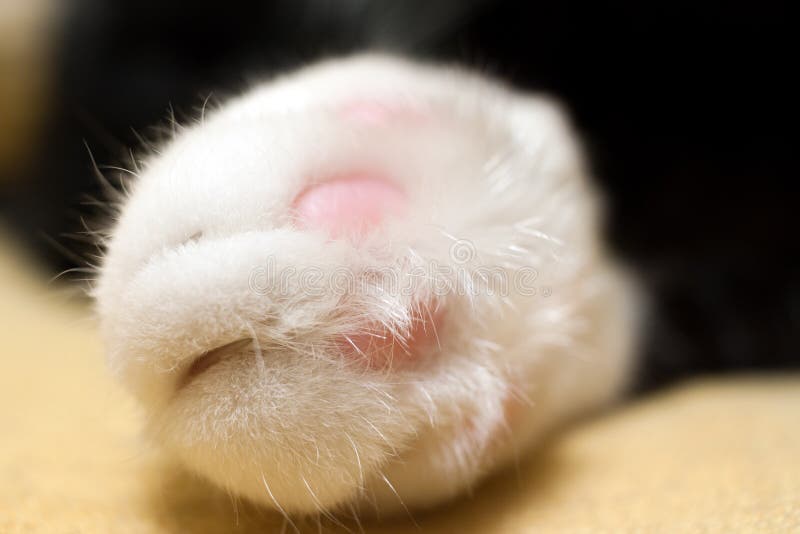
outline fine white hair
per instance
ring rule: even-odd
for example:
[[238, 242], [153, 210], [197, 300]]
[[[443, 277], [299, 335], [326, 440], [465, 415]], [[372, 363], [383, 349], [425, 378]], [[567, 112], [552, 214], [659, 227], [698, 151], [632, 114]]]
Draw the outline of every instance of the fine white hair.
[[[203, 114], [147, 158], [122, 201], [94, 292], [111, 370], [141, 402], [148, 415], [147, 433], [189, 468], [230, 491], [286, 513], [327, 512], [350, 506], [387, 512], [432, 505], [456, 495], [506, 462], [559, 422], [609, 403], [623, 391], [631, 369], [637, 299], [628, 278], [611, 260], [600, 237], [601, 204], [589, 180], [577, 142], [559, 106], [548, 98], [517, 92], [489, 78], [455, 68], [418, 64], [392, 57], [365, 55], [323, 62], [259, 86]], [[355, 169], [382, 169], [408, 191], [408, 214], [388, 221], [359, 242], [329, 239], [323, 232], [296, 227], [290, 205], [310, 180]], [[403, 344], [419, 317], [438, 315], [436, 341], [414, 365], [371, 367], [344, 356], [336, 339], [375, 323]], [[340, 103], [358, 99], [399, 104], [422, 118], [377, 126], [344, 121], [337, 113]], [[186, 372], [200, 355], [228, 346], [212, 365], [187, 382]]]

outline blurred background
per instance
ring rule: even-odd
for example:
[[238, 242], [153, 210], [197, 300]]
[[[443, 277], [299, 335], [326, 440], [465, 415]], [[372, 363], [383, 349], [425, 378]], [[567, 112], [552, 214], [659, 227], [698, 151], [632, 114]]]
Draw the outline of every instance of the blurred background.
[[[216, 103], [273, 74], [324, 57], [372, 48], [436, 60], [455, 61], [501, 77], [518, 87], [552, 93], [566, 104], [588, 148], [593, 171], [609, 199], [608, 239], [642, 279], [654, 302], [643, 350], [647, 362], [641, 386], [657, 385], [692, 372], [797, 366], [800, 362], [800, 250], [797, 184], [797, 26], [782, 3], [616, 2], [606, 5], [571, 2], [517, 2], [494, 0], [282, 0], [251, 2], [231, 0], [181, 2], [169, 0], [0, 0], [0, 234], [6, 236], [0, 254], [25, 254], [35, 258], [43, 272], [53, 275], [95, 261], [96, 249], [83, 237], [84, 221], [100, 221], [104, 213], [90, 200], [104, 198], [88, 150], [111, 182], [127, 179], [112, 168], [130, 165], [132, 154], [148, 150], [141, 139], [153, 139], [172, 116], [179, 122], [192, 119], [207, 98]], [[86, 273], [71, 271], [55, 284], [76, 284]]]

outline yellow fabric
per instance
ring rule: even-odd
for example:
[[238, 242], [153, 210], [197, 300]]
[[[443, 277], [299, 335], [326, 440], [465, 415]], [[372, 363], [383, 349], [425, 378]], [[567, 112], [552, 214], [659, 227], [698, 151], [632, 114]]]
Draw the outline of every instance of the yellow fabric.
[[[414, 515], [418, 528], [410, 520], [363, 524], [365, 532], [541, 533], [610, 532], [800, 532], [800, 375], [700, 380], [624, 406], [605, 415], [577, 424], [519, 463], [519, 467], [497, 475], [466, 498], [435, 512]], [[35, 276], [6, 243], [0, 247], [0, 326], [2, 337], [0, 369], [0, 533], [166, 533], [280, 532], [282, 520], [253, 506], [237, 503], [171, 465], [139, 438], [140, 418], [133, 403], [106, 375], [95, 330], [84, 306], [66, 304], [57, 291]], [[317, 531], [316, 518], [297, 522], [302, 530]], [[350, 522], [347, 527], [358, 533], [359, 526]], [[328, 520], [322, 527], [335, 528]]]

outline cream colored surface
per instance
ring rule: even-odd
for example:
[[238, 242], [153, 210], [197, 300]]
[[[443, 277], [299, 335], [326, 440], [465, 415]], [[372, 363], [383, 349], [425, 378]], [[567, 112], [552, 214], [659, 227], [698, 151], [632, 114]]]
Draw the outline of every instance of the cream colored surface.
[[[800, 375], [767, 377], [747, 377], [699, 381], [632, 403], [604, 416], [574, 426], [510, 470], [490, 480], [470, 497], [436, 512], [414, 515], [418, 528], [408, 520], [362, 524], [366, 532], [516, 533], [581, 532], [800, 532]], [[167, 533], [280, 532], [283, 520], [242, 502], [234, 506], [231, 499], [174, 468], [138, 438], [139, 417], [133, 403], [107, 377], [92, 322], [83, 306], [69, 303], [16, 256], [7, 239], [0, 239], [0, 429], [0, 533]], [[317, 531], [316, 519], [299, 521], [301, 530]], [[360, 526], [348, 522], [348, 528], [357, 533]], [[324, 528], [337, 528], [325, 519]]]

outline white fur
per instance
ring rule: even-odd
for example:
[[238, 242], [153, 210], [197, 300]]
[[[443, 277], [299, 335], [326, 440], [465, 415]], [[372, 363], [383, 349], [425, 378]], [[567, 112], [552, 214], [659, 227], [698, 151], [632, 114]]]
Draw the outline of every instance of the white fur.
[[[550, 100], [509, 90], [496, 82], [474, 74], [379, 56], [362, 56], [322, 63], [263, 85], [227, 103], [181, 131], [146, 162], [121, 209], [95, 291], [111, 369], [141, 401], [149, 416], [148, 432], [189, 467], [232, 492], [288, 513], [311, 512], [351, 506], [388, 512], [431, 505], [458, 494], [564, 419], [605, 404], [623, 390], [631, 363], [635, 308], [631, 286], [605, 254], [598, 235], [598, 200], [587, 178], [578, 148], [559, 108]], [[407, 218], [388, 222], [363, 242], [329, 241], [322, 233], [295, 228], [289, 206], [311, 179], [355, 168], [381, 168], [407, 188], [410, 206]], [[414, 310], [434, 301], [443, 312], [439, 343], [417, 365], [374, 370], [344, 358], [333, 339], [373, 320], [403, 338], [414, 320]], [[414, 290], [405, 293], [359, 290], [346, 294], [311, 292], [296, 278], [278, 292], [258, 291], [252, 275], [270, 264], [269, 276], [287, 269], [315, 269], [326, 282], [343, 266], [371, 290], [383, 280], [363, 274], [387, 266]], [[401, 102], [429, 118], [422, 124], [359, 125], [346, 122], [334, 112], [340, 103], [356, 98]], [[480, 291], [481, 267], [509, 274], [536, 269], [536, 295]], [[179, 388], [189, 364], [206, 351], [244, 337], [256, 340]], [[453, 267], [453, 273], [416, 276], [431, 263]], [[522, 415], [507, 422], [505, 407], [516, 404]], [[470, 254], [464, 262], [453, 247], [464, 245]]]

